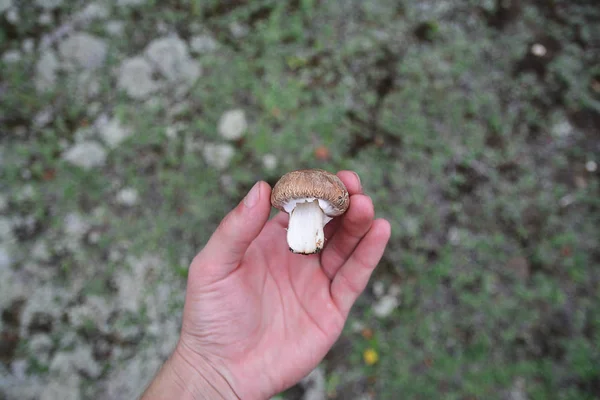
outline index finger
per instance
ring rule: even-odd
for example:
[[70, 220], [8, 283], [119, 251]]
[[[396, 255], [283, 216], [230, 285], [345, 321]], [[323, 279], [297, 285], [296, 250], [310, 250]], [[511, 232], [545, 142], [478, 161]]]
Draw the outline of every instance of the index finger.
[[362, 194], [363, 192], [362, 187], [359, 176], [356, 172], [348, 170], [342, 170], [336, 174], [342, 181], [346, 187], [348, 191], [350, 196], [357, 194]]

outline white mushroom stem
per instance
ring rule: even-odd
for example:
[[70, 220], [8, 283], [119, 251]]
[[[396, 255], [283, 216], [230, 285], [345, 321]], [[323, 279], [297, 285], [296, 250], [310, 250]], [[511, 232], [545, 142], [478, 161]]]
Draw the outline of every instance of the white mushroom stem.
[[287, 241], [291, 251], [295, 253], [308, 254], [318, 253], [322, 250], [324, 243], [324, 234], [323, 227], [330, 219], [325, 214], [319, 205], [319, 201], [308, 201], [296, 204], [294, 208], [290, 213], [289, 223], [287, 233]]

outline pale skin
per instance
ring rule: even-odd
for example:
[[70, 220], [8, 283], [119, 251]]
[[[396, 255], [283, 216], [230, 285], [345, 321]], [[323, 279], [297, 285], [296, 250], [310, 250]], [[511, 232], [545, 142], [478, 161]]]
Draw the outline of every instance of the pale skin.
[[340, 335], [352, 306], [365, 288], [372, 273], [382, 256], [390, 236], [390, 224], [384, 219], [374, 219], [374, 207], [369, 197], [363, 194], [358, 176], [350, 171], [341, 171], [336, 174], [345, 183], [350, 195], [350, 207], [342, 217], [336, 218], [325, 227], [326, 244], [322, 253], [308, 256], [292, 254], [286, 242], [287, 213], [281, 212], [269, 221], [271, 188], [266, 182], [258, 182], [239, 205], [226, 216], [203, 249], [192, 261], [189, 272], [181, 333], [175, 350], [142, 396], [142, 400], [178, 399], [267, 399], [295, 384], [317, 366]]

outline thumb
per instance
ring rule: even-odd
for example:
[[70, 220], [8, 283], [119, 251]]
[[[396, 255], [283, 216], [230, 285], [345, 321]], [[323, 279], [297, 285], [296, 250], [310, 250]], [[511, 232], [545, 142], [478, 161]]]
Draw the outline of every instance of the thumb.
[[261, 231], [269, 217], [271, 207], [270, 200], [271, 187], [265, 182], [258, 181], [239, 204], [224, 218], [203, 249], [192, 262], [191, 268], [199, 268], [199, 273], [212, 281], [222, 279], [235, 270], [243, 258], [248, 248]]

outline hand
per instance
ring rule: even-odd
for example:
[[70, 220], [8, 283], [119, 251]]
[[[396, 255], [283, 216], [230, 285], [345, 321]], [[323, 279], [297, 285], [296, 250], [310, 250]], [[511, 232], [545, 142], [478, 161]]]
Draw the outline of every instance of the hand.
[[170, 363], [174, 365], [172, 374], [187, 391], [202, 396], [199, 386], [211, 383], [212, 396], [247, 399], [267, 399], [293, 385], [317, 366], [340, 335], [352, 305], [365, 288], [372, 272], [381, 258], [390, 236], [390, 224], [382, 219], [374, 220], [374, 209], [370, 198], [363, 194], [357, 175], [349, 171], [342, 171], [337, 174], [350, 192], [350, 207], [346, 213], [325, 226], [326, 245], [321, 254], [307, 256], [292, 254], [286, 242], [287, 213], [280, 213], [269, 221], [271, 188], [265, 182], [258, 182], [244, 199], [221, 223], [205, 247], [195, 258], [190, 266], [180, 341]]

